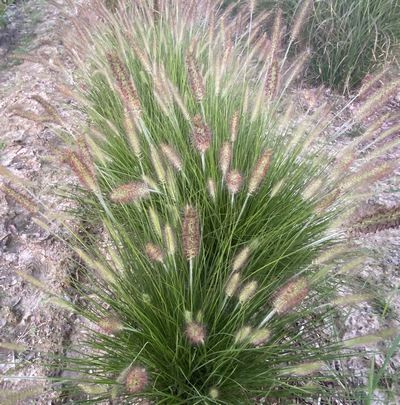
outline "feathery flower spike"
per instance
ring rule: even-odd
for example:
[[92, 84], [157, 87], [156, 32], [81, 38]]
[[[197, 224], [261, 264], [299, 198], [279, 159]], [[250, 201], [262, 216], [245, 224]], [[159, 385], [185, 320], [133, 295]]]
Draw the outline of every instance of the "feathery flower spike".
[[306, 278], [299, 278], [295, 280], [288, 283], [279, 290], [275, 296], [272, 304], [275, 310], [278, 314], [282, 314], [286, 313], [290, 311], [297, 306], [304, 300], [308, 293], [308, 284]]
[[237, 343], [242, 343], [246, 341], [249, 337], [251, 333], [252, 330], [250, 326], [245, 326], [241, 328], [240, 328], [237, 333], [236, 333], [234, 342]]
[[164, 257], [164, 255], [160, 247], [152, 243], [147, 243], [145, 249], [147, 255], [150, 259], [151, 261], [156, 262], [163, 263]]
[[196, 209], [189, 205], [185, 207], [183, 223], [182, 231], [183, 239], [183, 246], [185, 255], [187, 260], [190, 261], [196, 257], [199, 253], [200, 247], [200, 227], [199, 218]]
[[249, 180], [248, 189], [248, 194], [254, 194], [260, 186], [262, 181], [265, 177], [270, 165], [272, 152], [269, 148], [262, 153], [262, 154], [258, 160], [253, 170]]
[[174, 148], [166, 144], [161, 144], [161, 150], [164, 155], [172, 166], [178, 171], [181, 171], [183, 167], [182, 161], [180, 157], [176, 151], [175, 152]]
[[238, 170], [234, 169], [234, 170], [229, 171], [227, 175], [226, 182], [228, 189], [232, 195], [232, 197], [239, 192], [243, 182], [243, 179], [241, 174]]
[[240, 284], [240, 273], [236, 272], [237, 273], [232, 274], [227, 283], [225, 290], [226, 295], [230, 298], [235, 294]]
[[132, 182], [120, 186], [116, 188], [111, 192], [110, 196], [111, 200], [117, 203], [121, 203], [125, 204], [135, 202], [140, 200], [149, 196], [151, 191], [146, 183], [142, 182]]
[[248, 259], [251, 251], [250, 247], [246, 246], [234, 257], [232, 267], [233, 271], [236, 272], [242, 268], [244, 266]]
[[243, 287], [239, 294], [239, 301], [242, 305], [243, 304], [252, 298], [256, 292], [258, 285], [257, 281], [251, 281], [246, 284]]
[[185, 330], [184, 332], [187, 338], [191, 344], [196, 345], [201, 345], [205, 343], [206, 335], [206, 331], [205, 327], [201, 324], [197, 322], [191, 321], [186, 324]]
[[149, 383], [149, 379], [148, 374], [145, 368], [140, 366], [136, 366], [131, 368], [130, 368], [126, 375], [125, 382], [125, 386], [127, 391], [132, 394], [143, 392]]
[[230, 142], [224, 142], [222, 146], [221, 147], [219, 155], [219, 163], [221, 171], [223, 175], [224, 179], [229, 169], [230, 164], [232, 156], [232, 147]]

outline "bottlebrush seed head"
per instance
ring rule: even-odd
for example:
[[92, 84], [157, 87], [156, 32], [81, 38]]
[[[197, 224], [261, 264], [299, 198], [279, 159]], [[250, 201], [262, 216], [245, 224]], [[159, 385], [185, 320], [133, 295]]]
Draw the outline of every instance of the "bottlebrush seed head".
[[183, 246], [186, 258], [189, 261], [196, 257], [199, 253], [200, 247], [200, 227], [199, 218], [196, 209], [193, 207], [188, 205], [185, 209], [183, 223], [182, 236], [183, 234]]
[[23, 194], [4, 184], [0, 184], [0, 190], [10, 197], [16, 202], [24, 208], [33, 214], [35, 214], [38, 212], [38, 208], [34, 201]]
[[123, 326], [121, 322], [115, 317], [109, 316], [111, 317], [106, 317], [101, 319], [98, 321], [98, 325], [105, 333], [109, 334], [113, 334], [117, 333], [122, 330], [123, 330]]
[[232, 144], [236, 141], [238, 132], [239, 116], [239, 111], [235, 111], [232, 117], [230, 125], [230, 130], [231, 140]]
[[207, 185], [208, 191], [212, 199], [215, 200], [216, 196], [216, 184], [214, 180], [210, 178], [209, 180], [208, 178]]
[[98, 191], [98, 187], [96, 179], [92, 172], [86, 164], [78, 154], [74, 152], [70, 151], [66, 157], [66, 161], [77, 176], [83, 185], [89, 190], [95, 193]]
[[203, 121], [201, 115], [197, 114], [193, 119], [194, 128], [193, 130], [192, 139], [194, 147], [203, 155], [209, 148], [211, 144], [212, 134], [211, 136], [211, 131], [207, 125]]
[[135, 366], [130, 369], [127, 373], [125, 380], [125, 386], [127, 391], [132, 394], [143, 392], [149, 383], [149, 379], [148, 374], [145, 368], [140, 366]]
[[149, 196], [150, 190], [147, 185], [143, 182], [132, 182], [120, 186], [116, 188], [111, 192], [110, 196], [111, 200], [117, 203], [121, 203], [125, 204], [138, 201], [144, 198]]
[[145, 249], [147, 255], [150, 259], [150, 260], [154, 262], [158, 262], [162, 263], [164, 259], [164, 255], [160, 247], [152, 243], [147, 243]]
[[260, 346], [267, 342], [271, 335], [271, 331], [269, 329], [265, 328], [261, 328], [256, 330], [251, 334], [250, 339], [251, 344], [255, 346]]
[[170, 146], [166, 144], [161, 144], [161, 150], [164, 155], [170, 163], [176, 170], [181, 171], [183, 166], [182, 161], [180, 157], [176, 151]]
[[197, 322], [192, 321], [186, 324], [185, 331], [184, 330], [185, 335], [191, 344], [195, 345], [199, 345], [204, 344], [206, 337], [206, 331], [205, 326]]
[[205, 89], [202, 76], [200, 72], [193, 54], [188, 54], [186, 58], [186, 62], [188, 71], [190, 86], [195, 97], [196, 101], [201, 102], [205, 95]]
[[168, 224], [167, 224], [164, 229], [164, 240], [168, 255], [174, 255], [176, 251], [176, 241], [174, 233], [172, 227]]
[[221, 171], [222, 171], [223, 177], [225, 177], [229, 169], [232, 156], [232, 147], [230, 142], [224, 142], [220, 150], [219, 157], [219, 163]]
[[236, 292], [240, 284], [240, 273], [236, 272], [237, 273], [232, 274], [227, 283], [225, 291], [227, 296], [231, 298]]
[[234, 257], [232, 267], [234, 272], [235, 272], [239, 270], [244, 266], [248, 259], [251, 251], [249, 247], [247, 246], [246, 246]]
[[273, 300], [273, 306], [278, 314], [283, 314], [288, 312], [300, 304], [304, 300], [308, 293], [308, 284], [306, 278], [297, 278], [299, 279], [290, 282], [281, 288], [275, 296]]
[[228, 172], [226, 180], [226, 182], [228, 189], [232, 194], [236, 194], [240, 189], [242, 185], [243, 181], [242, 175], [239, 171], [235, 169]]
[[246, 302], [252, 298], [256, 292], [257, 290], [258, 285], [257, 281], [251, 281], [244, 285], [239, 295], [239, 302], [242, 304]]
[[162, 183], [166, 183], [166, 173], [162, 163], [161, 159], [157, 150], [153, 145], [150, 145], [150, 150], [151, 160], [156, 173], [159, 181]]
[[267, 172], [270, 165], [272, 152], [269, 148], [262, 153], [262, 154], [258, 160], [254, 168], [249, 180], [248, 191], [249, 194], [253, 194], [259, 187], [261, 183], [265, 177]]
[[252, 330], [250, 326], [245, 326], [241, 328], [240, 328], [236, 334], [235, 337], [235, 343], [242, 343], [246, 341], [249, 337], [251, 333]]
[[210, 398], [215, 399], [217, 399], [219, 396], [219, 392], [217, 388], [216, 387], [212, 387], [209, 391], [209, 394]]

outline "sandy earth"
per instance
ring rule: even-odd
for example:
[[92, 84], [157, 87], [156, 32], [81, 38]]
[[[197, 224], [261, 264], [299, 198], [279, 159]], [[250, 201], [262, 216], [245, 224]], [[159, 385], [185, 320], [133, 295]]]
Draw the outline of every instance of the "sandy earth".
[[[19, 353], [0, 350], [0, 373], [7, 373], [27, 378], [14, 379], [6, 378], [0, 383], [0, 390], [24, 389], [44, 385], [40, 379], [32, 381], [29, 377], [39, 378], [58, 375], [57, 369], [46, 368], [43, 359], [46, 351], [61, 353], [71, 340], [76, 339], [76, 324], [74, 316], [69, 312], [51, 305], [44, 294], [23, 281], [15, 272], [19, 271], [34, 276], [68, 300], [76, 299], [74, 292], [70, 287], [70, 278], [74, 271], [69, 252], [65, 245], [35, 224], [29, 214], [11, 199], [0, 192], [0, 341], [20, 343], [39, 350]], [[61, 142], [52, 126], [18, 117], [12, 113], [13, 106], [20, 105], [38, 114], [43, 114], [43, 108], [31, 96], [40, 95], [57, 107], [63, 106], [61, 114], [66, 121], [74, 114], [67, 108], [68, 102], [55, 88], [58, 72], [47, 65], [35, 63], [31, 60], [23, 60], [18, 64], [11, 61], [17, 52], [31, 55], [51, 63], [64, 56], [60, 33], [67, 24], [58, 10], [40, 0], [27, 0], [16, 7], [13, 13], [22, 23], [15, 23], [8, 39], [0, 34], [0, 164], [6, 167], [16, 175], [33, 182], [35, 195], [52, 209], [61, 211], [65, 206], [65, 202], [53, 192], [56, 185], [74, 182], [65, 166], [61, 165], [55, 150]], [[382, 291], [389, 308], [382, 317], [382, 308], [367, 304], [360, 305], [346, 321], [341, 333], [346, 338], [372, 333], [384, 326], [399, 326], [400, 312], [400, 237], [398, 229], [351, 239], [362, 248], [370, 249], [372, 257], [360, 274], [361, 279]], [[377, 184], [372, 197], [365, 204], [366, 210], [380, 206], [390, 207], [400, 203], [400, 171], [396, 176]], [[354, 372], [354, 384], [366, 384], [366, 377], [371, 364], [368, 357], [350, 361], [348, 365]], [[21, 400], [20, 404], [60, 404], [59, 394], [49, 391], [36, 400]], [[400, 353], [389, 362], [388, 371], [393, 375], [400, 370]], [[377, 368], [383, 363], [386, 348], [383, 344], [375, 360]], [[397, 380], [393, 379], [387, 383], [394, 390], [400, 391]], [[348, 142], [349, 138], [344, 137], [335, 141], [338, 148]], [[391, 152], [386, 158], [400, 158], [398, 149]], [[399, 103], [386, 107], [400, 113]], [[28, 361], [30, 365], [19, 370], [17, 366]], [[62, 236], [62, 230], [55, 229], [56, 234]]]

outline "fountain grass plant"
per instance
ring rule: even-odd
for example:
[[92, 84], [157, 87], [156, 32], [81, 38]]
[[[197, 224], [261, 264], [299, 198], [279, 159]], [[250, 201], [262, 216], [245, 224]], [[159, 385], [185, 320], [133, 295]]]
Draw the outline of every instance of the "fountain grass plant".
[[[68, 193], [81, 207], [75, 215], [83, 220], [79, 231], [63, 221], [70, 233], [76, 260], [86, 276], [77, 286], [82, 298], [73, 304], [47, 291], [54, 303], [75, 310], [86, 322], [85, 339], [76, 343], [63, 363], [72, 377], [60, 377], [65, 394], [76, 403], [133, 403], [138, 397], [160, 404], [252, 404], [259, 396], [286, 402], [300, 398], [360, 400], [367, 389], [351, 386], [348, 373], [336, 363], [356, 354], [355, 346], [378, 343], [399, 333], [394, 329], [380, 330], [373, 334], [343, 341], [334, 324], [339, 310], [346, 313], [361, 302], [372, 298], [369, 292], [343, 293], [349, 288], [347, 276], [362, 266], [363, 258], [353, 251], [346, 225], [360, 189], [391, 173], [395, 163], [380, 164], [374, 156], [353, 173], [349, 169], [357, 154], [357, 145], [373, 136], [368, 131], [337, 156], [323, 142], [331, 117], [328, 107], [322, 103], [299, 115], [291, 91], [301, 76], [308, 52], [292, 60], [281, 46], [283, 34], [282, 13], [276, 12], [270, 38], [262, 32], [263, 15], [255, 17], [247, 6], [233, 18], [215, 2], [175, 1], [120, 2], [116, 9], [109, 10], [96, 0], [91, 7], [81, 10], [72, 20], [74, 35], [65, 43], [78, 69], [72, 88], [61, 87], [87, 115], [89, 125], [79, 133], [63, 131], [68, 140], [62, 157], [79, 179], [80, 185]], [[360, 122], [391, 95], [396, 84], [378, 92], [356, 112]], [[34, 210], [36, 222], [47, 229], [50, 219], [63, 222], [62, 216], [49, 214], [40, 207]], [[27, 195], [8, 185], [2, 189], [32, 211], [33, 203]], [[48, 121], [64, 126], [56, 111], [44, 99], [39, 99]], [[39, 281], [21, 275], [43, 290]], [[97, 227], [98, 233], [89, 232], [87, 224]], [[340, 131], [344, 132], [351, 123], [345, 123]], [[14, 177], [3, 168], [2, 175]], [[76, 394], [77, 385], [85, 397]]]

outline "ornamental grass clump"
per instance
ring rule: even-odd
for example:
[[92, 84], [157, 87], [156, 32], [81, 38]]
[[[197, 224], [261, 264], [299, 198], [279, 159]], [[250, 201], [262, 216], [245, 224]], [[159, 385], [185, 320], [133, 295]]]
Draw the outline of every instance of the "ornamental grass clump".
[[[346, 219], [354, 202], [351, 196], [389, 173], [389, 168], [379, 171], [379, 162], [372, 158], [351, 175], [341, 158], [324, 147], [327, 106], [298, 117], [289, 90], [295, 86], [304, 66], [303, 56], [292, 60], [282, 48], [283, 25], [281, 12], [277, 10], [270, 37], [264, 35], [260, 18], [254, 18], [247, 4], [235, 18], [213, 1], [122, 2], [110, 11], [98, 0], [71, 20], [76, 31], [66, 43], [77, 69], [74, 85], [77, 104], [87, 115], [89, 125], [78, 135], [73, 133], [63, 155], [80, 183], [69, 194], [81, 206], [82, 227], [78, 230], [67, 225], [80, 267], [85, 270], [85, 277], [77, 286], [82, 298], [73, 309], [90, 324], [84, 338], [64, 361], [70, 377], [62, 377], [63, 392], [75, 401], [131, 403], [139, 397], [161, 404], [253, 404], [257, 397], [288, 401], [302, 398], [359, 400], [364, 389], [351, 387], [346, 369], [337, 370], [337, 361], [356, 354], [353, 343], [343, 340], [334, 332], [337, 308], [350, 267], [354, 273], [362, 261], [355, 262]], [[393, 329], [374, 333], [373, 343], [398, 334]], [[49, 220], [50, 216], [42, 206], [34, 211], [42, 224]], [[351, 298], [340, 300], [342, 312], [361, 301]], [[23, 190], [11, 189], [18, 201], [30, 201]], [[86, 224], [96, 225], [100, 232], [92, 234]], [[357, 232], [368, 228], [351, 224]], [[86, 399], [75, 393], [77, 384]], [[365, 167], [378, 169], [365, 174]]]

